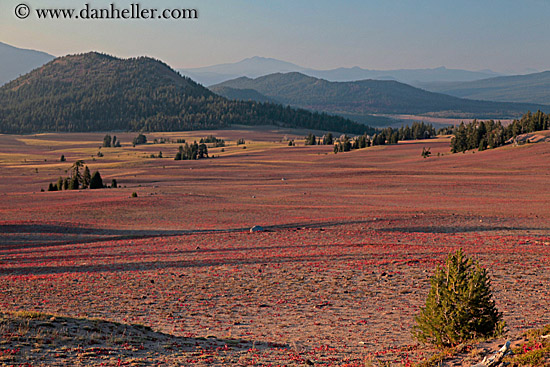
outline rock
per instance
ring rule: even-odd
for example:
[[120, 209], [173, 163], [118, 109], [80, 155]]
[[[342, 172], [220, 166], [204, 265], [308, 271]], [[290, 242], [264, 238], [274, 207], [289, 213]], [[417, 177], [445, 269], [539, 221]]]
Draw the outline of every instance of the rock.
[[256, 232], [260, 232], [264, 231], [264, 228], [260, 226], [257, 225], [250, 228], [250, 232], [252, 233]]

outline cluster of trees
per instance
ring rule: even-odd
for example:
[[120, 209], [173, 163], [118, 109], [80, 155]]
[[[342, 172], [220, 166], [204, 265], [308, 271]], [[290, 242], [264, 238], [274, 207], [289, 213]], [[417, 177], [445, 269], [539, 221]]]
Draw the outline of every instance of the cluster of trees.
[[411, 140], [415, 140], [428, 139], [436, 136], [436, 131], [432, 124], [427, 124], [423, 122], [414, 122], [410, 128], [408, 125], [402, 127], [398, 129], [398, 141]]
[[365, 135], [358, 136], [352, 139], [346, 135], [342, 136], [338, 139], [334, 145], [334, 153], [343, 152], [347, 152], [352, 150], [365, 148], [371, 146], [371, 140], [368, 135], [364, 134]]
[[[169, 140], [165, 138], [155, 138], [153, 142], [153, 144], [164, 144], [168, 142], [169, 142]], [[183, 144], [185, 142], [184, 140]]]
[[140, 133], [138, 136], [133, 139], [133, 146], [145, 144], [147, 143], [147, 139], [145, 135]]
[[102, 147], [121, 147], [121, 144], [119, 140], [118, 141], [116, 136], [110, 137], [112, 136], [108, 134], [104, 136]]
[[200, 139], [199, 143], [202, 144], [213, 144], [214, 147], [223, 147], [225, 146], [225, 142], [223, 139], [219, 139], [213, 136], [214, 135], [210, 135], [208, 136]]
[[[423, 122], [415, 122], [410, 126], [403, 126], [397, 130], [390, 127], [382, 129], [375, 129], [374, 131], [366, 132], [362, 135], [351, 139], [346, 135], [341, 137], [335, 144], [335, 152], [343, 152], [355, 149], [361, 149], [369, 146], [391, 144], [396, 144], [400, 141], [407, 140], [414, 140], [427, 139], [436, 136], [436, 131], [432, 124], [427, 124]], [[334, 144], [334, 138], [330, 132], [322, 137], [317, 138], [314, 134], [310, 133], [305, 137], [305, 145], [330, 145]]]
[[63, 57], [9, 83], [0, 88], [0, 133], [29, 133], [51, 131], [111, 131], [115, 130], [148, 131], [174, 131], [223, 128], [233, 124], [250, 125], [273, 125], [360, 134], [369, 128], [345, 118], [288, 107], [277, 104], [248, 101], [231, 101], [217, 95], [188, 78], [183, 77], [158, 60], [139, 58], [124, 60], [96, 53]]
[[205, 143], [198, 144], [196, 141], [192, 144], [185, 143], [185, 146], [180, 146], [174, 160], [195, 160], [199, 159], [208, 158], [208, 150]]
[[[83, 160], [78, 160], [71, 166], [71, 176], [64, 178], [60, 176], [56, 183], [49, 182], [48, 191], [74, 190], [83, 189], [97, 189], [104, 188], [103, 180], [98, 170], [91, 174], [87, 165], [85, 166]], [[117, 188], [117, 181], [113, 178], [111, 187]], [[81, 172], [82, 167], [83, 171]]]
[[510, 139], [522, 134], [543, 130], [547, 130], [550, 126], [550, 116], [538, 110], [534, 115], [530, 112], [524, 114], [520, 120], [515, 120], [507, 126], [503, 126], [500, 121], [496, 122], [492, 120], [486, 121], [479, 121], [475, 120], [467, 124], [462, 123], [457, 127], [451, 129], [454, 136], [451, 141], [451, 150], [453, 153], [462, 152], [473, 149], [483, 150], [495, 148], [504, 145]]
[[342, 152], [346, 152], [352, 150], [358, 149], [362, 149], [368, 147], [377, 145], [394, 144], [398, 144], [398, 132], [392, 128], [390, 127], [380, 130], [372, 136], [365, 134], [351, 138], [346, 135], [340, 137], [334, 146], [334, 153]]
[[241, 138], [237, 140], [237, 145], [242, 145], [246, 144], [245, 139], [243, 138]]
[[[379, 145], [396, 144], [401, 140], [409, 140], [428, 139], [436, 135], [433, 125], [422, 122], [415, 122], [411, 127], [407, 126], [403, 126], [397, 130], [390, 127], [382, 129], [377, 129], [375, 133], [371, 135], [366, 133], [362, 135], [351, 138], [346, 135], [339, 138], [334, 145], [334, 152], [337, 153]], [[313, 134], [309, 134], [306, 138], [306, 145], [315, 145], [316, 138]], [[323, 137], [323, 144], [333, 144], [332, 139], [332, 134], [328, 134]], [[320, 144], [320, 137], [317, 144]]]
[[330, 145], [334, 144], [334, 138], [332, 133], [328, 133], [318, 138], [314, 135], [314, 134], [310, 133], [306, 136], [305, 141], [305, 145]]

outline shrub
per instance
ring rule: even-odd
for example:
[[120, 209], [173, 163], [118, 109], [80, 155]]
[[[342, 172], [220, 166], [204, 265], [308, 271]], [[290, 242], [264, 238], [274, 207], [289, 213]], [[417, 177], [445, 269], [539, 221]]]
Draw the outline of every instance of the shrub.
[[421, 154], [421, 155], [423, 158], [427, 158], [431, 156], [431, 152], [430, 149], [432, 148], [427, 148], [427, 150], [424, 146]]
[[496, 309], [490, 288], [490, 281], [486, 269], [480, 267], [478, 263], [466, 257], [461, 249], [454, 253], [449, 253], [444, 269], [438, 267], [431, 279], [431, 287], [425, 305], [415, 319], [417, 323], [412, 333], [419, 341], [440, 346], [453, 346], [475, 338], [496, 336], [502, 333], [505, 324], [502, 320], [502, 314]]
[[131, 197], [133, 198], [138, 197], [138, 196], [137, 192], [132, 192]]

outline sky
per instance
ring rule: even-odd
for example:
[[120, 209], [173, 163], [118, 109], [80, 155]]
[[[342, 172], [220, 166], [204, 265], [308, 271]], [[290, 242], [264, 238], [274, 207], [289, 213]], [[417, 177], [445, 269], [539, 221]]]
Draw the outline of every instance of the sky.
[[[441, 66], [471, 70], [489, 69], [504, 73], [520, 73], [535, 70], [550, 70], [550, 0], [340, 0], [53, 0], [0, 0], [0, 41], [18, 47], [35, 49], [58, 56], [95, 50], [122, 57], [147, 55], [160, 59], [177, 68], [189, 68], [235, 62], [251, 56], [270, 57], [317, 69], [358, 66], [370, 69], [430, 68]], [[138, 2], [142, 8], [173, 9], [198, 9], [199, 19], [97, 20], [74, 19], [68, 20], [37, 19], [36, 8], [83, 8], [87, 2], [93, 8], [108, 7], [112, 2], [119, 10]], [[15, 7], [24, 3], [32, 9], [29, 18], [19, 20], [15, 15]]]

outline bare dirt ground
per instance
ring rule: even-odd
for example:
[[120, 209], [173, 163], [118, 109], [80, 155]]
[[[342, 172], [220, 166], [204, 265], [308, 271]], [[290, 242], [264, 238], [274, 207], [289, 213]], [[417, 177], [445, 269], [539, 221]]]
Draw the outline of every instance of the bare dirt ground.
[[[416, 315], [429, 289], [428, 278], [449, 252], [461, 247], [490, 270], [496, 303], [503, 313], [511, 334], [550, 323], [550, 191], [550, 144], [543, 143], [450, 155], [449, 139], [436, 139], [334, 154], [331, 147], [289, 147], [284, 138], [300, 138], [291, 131], [272, 131], [267, 128], [254, 131], [232, 130], [209, 132], [147, 134], [149, 140], [164, 138], [194, 140], [211, 134], [227, 140], [229, 146], [209, 149], [213, 159], [194, 161], [173, 161], [178, 144], [149, 144], [133, 148], [129, 143], [135, 134], [114, 134], [123, 141], [123, 148], [101, 148], [104, 157], [96, 156], [104, 134], [49, 134], [26, 136], [0, 136], [0, 307], [3, 312], [33, 311], [56, 315], [80, 330], [79, 319], [100, 318], [105, 323], [140, 324], [152, 328], [151, 332], [185, 347], [167, 350], [157, 345], [148, 356], [139, 352], [139, 338], [123, 341], [112, 336], [104, 346], [120, 352], [82, 356], [81, 350], [61, 353], [83, 365], [149, 365], [164, 360], [166, 365], [336, 365], [361, 366], [384, 361], [404, 365], [426, 358], [434, 351], [417, 345], [410, 333]], [[76, 159], [83, 159], [92, 171], [99, 169], [106, 183], [116, 177], [121, 189], [39, 192], [67, 171]], [[67, 358], [56, 359], [51, 345], [39, 342], [37, 347], [20, 346], [4, 332], [0, 353], [0, 362], [10, 366], [28, 362], [33, 366], [72, 365]], [[19, 325], [21, 317], [5, 317], [4, 325]], [[138, 349], [137, 354], [122, 354], [126, 342]], [[422, 159], [422, 147], [430, 147], [433, 157]], [[80, 348], [94, 347], [85, 333]], [[263, 225], [265, 232], [249, 233], [249, 227]], [[246, 138], [246, 149], [234, 143], [238, 138]], [[70, 335], [57, 322], [58, 335]], [[148, 158], [161, 150], [166, 158]], [[210, 347], [209, 355], [195, 350]], [[58, 161], [62, 153], [68, 161]]]

